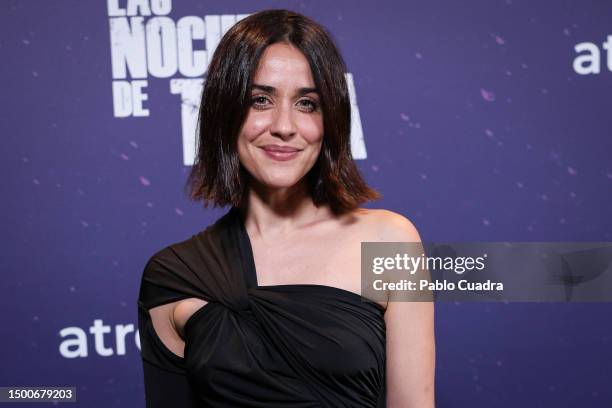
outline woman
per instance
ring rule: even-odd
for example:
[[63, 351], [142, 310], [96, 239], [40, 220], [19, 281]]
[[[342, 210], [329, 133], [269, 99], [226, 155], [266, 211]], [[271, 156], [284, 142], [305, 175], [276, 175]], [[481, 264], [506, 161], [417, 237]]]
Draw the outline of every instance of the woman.
[[235, 24], [223, 37], [211, 61], [200, 107], [198, 154], [189, 179], [191, 197], [218, 206], [232, 205], [230, 210], [215, 223], [189, 239], [164, 248], [149, 258], [142, 277], [139, 301], [139, 330], [144, 370], [147, 407], [432, 407], [434, 403], [434, 338], [432, 302], [375, 302], [360, 296], [360, 247], [362, 241], [421, 241], [415, 227], [405, 217], [389, 211], [358, 208], [363, 203], [379, 196], [364, 183], [350, 154], [350, 104], [343, 60], [326, 30], [305, 16], [284, 10], [267, 10], [252, 15]]

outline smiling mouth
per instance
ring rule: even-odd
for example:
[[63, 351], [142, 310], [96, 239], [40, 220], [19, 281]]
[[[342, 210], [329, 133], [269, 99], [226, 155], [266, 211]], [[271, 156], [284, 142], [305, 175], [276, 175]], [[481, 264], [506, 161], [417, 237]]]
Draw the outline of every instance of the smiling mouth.
[[267, 157], [277, 161], [285, 161], [290, 160], [297, 156], [301, 150], [296, 149], [292, 148], [284, 148], [280, 149], [276, 147], [269, 146], [265, 146], [260, 149], [265, 153]]
[[275, 145], [271, 144], [272, 145], [267, 145], [261, 146], [261, 148], [268, 151], [281, 152], [293, 152], [303, 150], [296, 147]]

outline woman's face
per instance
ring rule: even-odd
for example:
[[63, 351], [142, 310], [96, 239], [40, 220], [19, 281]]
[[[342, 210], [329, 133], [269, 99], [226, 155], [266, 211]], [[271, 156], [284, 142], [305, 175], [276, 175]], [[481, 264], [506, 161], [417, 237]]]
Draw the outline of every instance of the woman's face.
[[296, 47], [283, 43], [275, 43], [265, 49], [254, 77], [250, 95], [251, 105], [238, 137], [238, 152], [240, 161], [256, 181], [269, 188], [280, 188], [291, 187], [301, 180], [314, 165], [321, 149], [324, 130], [320, 101], [308, 62], [303, 54]]

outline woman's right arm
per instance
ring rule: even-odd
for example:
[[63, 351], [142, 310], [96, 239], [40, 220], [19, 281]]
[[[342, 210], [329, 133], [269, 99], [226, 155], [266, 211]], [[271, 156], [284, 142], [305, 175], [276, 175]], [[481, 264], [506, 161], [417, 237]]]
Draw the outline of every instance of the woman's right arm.
[[144, 378], [146, 408], [164, 408], [168, 407], [185, 408], [193, 408], [197, 406], [195, 396], [184, 369], [184, 360], [183, 356], [184, 342], [177, 333], [173, 322], [174, 303], [154, 307], [147, 311], [141, 309], [139, 313], [139, 320]]

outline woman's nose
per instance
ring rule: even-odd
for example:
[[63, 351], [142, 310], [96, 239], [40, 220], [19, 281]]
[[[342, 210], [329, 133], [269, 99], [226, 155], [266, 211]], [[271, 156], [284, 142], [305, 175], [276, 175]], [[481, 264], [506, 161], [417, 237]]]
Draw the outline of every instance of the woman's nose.
[[294, 114], [291, 106], [287, 104], [280, 104], [275, 110], [273, 117], [270, 131], [272, 135], [278, 136], [284, 138], [292, 136], [296, 131], [296, 127], [294, 121]]

